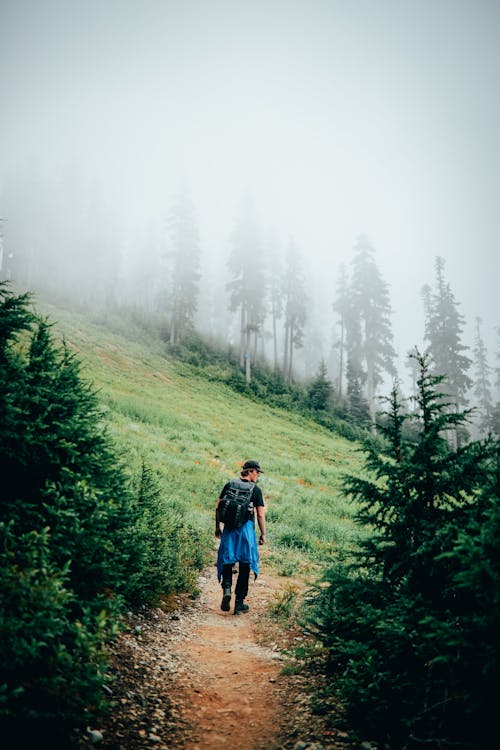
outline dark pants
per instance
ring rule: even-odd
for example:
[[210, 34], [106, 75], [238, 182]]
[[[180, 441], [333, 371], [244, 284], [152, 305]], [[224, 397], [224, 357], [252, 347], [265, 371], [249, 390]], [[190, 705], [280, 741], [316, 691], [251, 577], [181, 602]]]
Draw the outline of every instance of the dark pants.
[[[235, 591], [236, 600], [241, 600], [245, 599], [248, 593], [249, 584], [250, 564], [240, 562], [238, 565], [238, 576]], [[223, 566], [222, 583], [223, 588], [227, 587], [231, 588], [232, 584], [233, 566], [232, 564], [227, 564]]]

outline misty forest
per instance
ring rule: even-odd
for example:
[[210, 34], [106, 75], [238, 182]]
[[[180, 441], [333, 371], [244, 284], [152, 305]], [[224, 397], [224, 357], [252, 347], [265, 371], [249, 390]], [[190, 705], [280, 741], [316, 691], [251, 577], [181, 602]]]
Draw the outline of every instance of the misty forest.
[[[484, 750], [498, 733], [496, 716], [500, 661], [500, 325], [496, 293], [499, 243], [496, 198], [500, 171], [498, 143], [499, 8], [493, 2], [376, 3], [268, 3], [186, 2], [37, 3], [27, 0], [0, 6], [0, 66], [5, 106], [0, 128], [0, 743], [23, 750], [43, 740], [57, 750], [215, 749], [234, 705], [196, 727], [190, 696], [179, 710], [177, 675], [165, 669], [153, 681], [145, 665], [161, 661], [163, 640], [196, 609], [203, 624], [224, 631], [225, 677], [238, 695], [250, 691], [267, 711], [241, 734], [228, 723], [222, 741], [245, 750]], [[249, 597], [250, 611], [232, 620], [206, 595], [214, 569], [213, 515], [218, 493], [247, 458], [261, 461], [268, 541], [262, 555], [268, 600]], [[274, 676], [261, 684], [231, 666], [244, 622], [274, 641]], [[206, 683], [197, 692], [207, 704], [220, 705]]]
[[22, 289], [36, 289], [40, 294], [86, 311], [102, 320], [137, 319], [156, 328], [170, 350], [191, 349], [199, 338], [234, 357], [247, 384], [251, 384], [253, 364], [264, 366], [282, 379], [284, 387], [295, 382], [309, 392], [313, 409], [337, 413], [356, 425], [375, 424], [379, 396], [398, 378], [405, 396], [415, 397], [416, 375], [412, 352], [415, 347], [430, 354], [435, 372], [447, 376], [445, 390], [457, 409], [472, 408], [468, 433], [477, 438], [500, 433], [500, 326], [497, 330], [497, 350], [488, 352], [481, 317], [474, 317], [471, 340], [464, 337], [465, 319], [449, 282], [444, 257], [437, 256], [420, 291], [423, 326], [419, 340], [407, 342], [407, 351], [395, 351], [390, 289], [377, 260], [376, 249], [365, 234], [355, 238], [350, 262], [336, 265], [334, 256], [330, 259], [328, 283], [322, 289], [307, 264], [308, 248], [299, 248], [292, 237], [281, 248], [276, 240], [277, 234], [265, 234], [254, 213], [250, 194], [242, 198], [241, 215], [228, 219], [226, 258], [205, 258], [194, 206], [186, 192], [180, 193], [160, 219], [161, 230], [157, 235], [137, 239], [132, 252], [124, 253], [124, 238], [107, 225], [104, 209], [94, 204], [92, 190], [74, 176], [51, 188], [27, 177], [24, 185], [5, 186], [3, 213], [10, 218], [5, 224], [1, 254], [3, 279], [13, 279]]

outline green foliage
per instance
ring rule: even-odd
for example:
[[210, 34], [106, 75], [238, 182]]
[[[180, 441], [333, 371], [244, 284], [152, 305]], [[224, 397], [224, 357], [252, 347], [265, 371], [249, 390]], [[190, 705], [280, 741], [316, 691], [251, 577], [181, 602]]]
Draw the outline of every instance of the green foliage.
[[70, 579], [73, 590], [85, 599], [92, 598], [106, 587], [115, 589], [123, 579], [127, 561], [122, 548], [105, 541], [109, 530], [118, 533], [128, 524], [126, 482], [123, 471], [100, 422], [100, 415], [95, 394], [80, 378], [78, 364], [66, 347], [59, 353], [53, 344], [47, 322], [33, 318], [31, 338], [24, 358], [6, 351], [0, 386], [4, 416], [1, 427], [2, 449], [0, 456], [0, 472], [8, 480], [3, 487], [1, 510], [3, 519], [14, 520], [20, 533], [50, 528], [51, 545], [54, 561], [62, 568], [71, 560]]
[[[366, 446], [367, 477], [347, 477], [344, 488], [360, 505], [358, 520], [372, 532], [360, 544], [352, 566], [328, 570], [326, 587], [318, 590], [310, 620], [327, 648], [333, 680], [351, 721], [365, 736], [385, 742], [392, 748], [482, 747], [495, 719], [492, 698], [500, 673], [497, 643], [500, 609], [498, 444], [474, 443], [453, 451], [444, 435], [465, 420], [465, 414], [449, 413], [446, 401], [440, 394], [441, 378], [430, 373], [428, 359], [417, 354], [420, 371], [417, 413], [403, 414], [395, 388], [389, 400], [389, 410], [383, 429], [390, 449], [382, 454], [371, 445]], [[419, 424], [418, 440], [410, 445], [402, 438], [405, 420], [414, 418]]]
[[488, 356], [487, 349], [481, 334], [481, 320], [478, 316], [476, 320], [475, 338], [473, 351], [474, 361], [474, 393], [479, 413], [478, 425], [482, 435], [487, 435], [492, 429], [492, 422], [493, 406], [491, 386], [491, 379], [492, 369], [488, 362]]
[[166, 501], [162, 495], [158, 480], [150, 467], [143, 462], [138, 484], [131, 506], [135, 515], [136, 521], [129, 531], [132, 564], [132, 568], [127, 578], [126, 592], [128, 600], [135, 605], [157, 603], [164, 597], [179, 589], [190, 590], [193, 586], [193, 577], [205, 561], [201, 554], [202, 542], [200, 534], [187, 523], [185, 516], [181, 509]]
[[293, 379], [293, 356], [295, 349], [303, 348], [304, 328], [307, 317], [307, 294], [299, 250], [294, 241], [290, 240], [286, 253], [285, 270], [282, 285], [282, 294], [284, 318], [284, 347], [283, 370], [285, 382], [291, 383]]
[[459, 312], [459, 306], [444, 275], [445, 262], [442, 257], [437, 257], [435, 262], [436, 274], [436, 280], [434, 292], [426, 285], [423, 290], [423, 296], [426, 320], [425, 327], [425, 338], [428, 343], [428, 350], [432, 358], [435, 373], [445, 374], [447, 381], [447, 390], [453, 402], [462, 407], [467, 403], [466, 395], [472, 384], [472, 380], [467, 373], [472, 363], [471, 359], [464, 353], [470, 348], [462, 344], [462, 335], [465, 324], [464, 316]]
[[348, 284], [345, 269], [341, 273], [340, 283], [333, 308], [340, 313], [341, 333], [341, 361], [346, 356], [347, 395], [351, 419], [361, 426], [370, 422], [375, 412], [375, 396], [377, 388], [383, 381], [383, 373], [395, 374], [394, 360], [395, 356], [390, 320], [391, 309], [389, 299], [388, 286], [382, 277], [374, 259], [374, 249], [366, 236], [358, 237], [354, 250], [351, 284]]
[[369, 404], [363, 394], [363, 388], [366, 377], [356, 360], [353, 354], [349, 352], [349, 357], [347, 367], [347, 396], [349, 407], [349, 414], [351, 419], [356, 425], [368, 427], [370, 420]]
[[169, 341], [175, 345], [181, 341], [186, 332], [193, 328], [193, 318], [197, 307], [198, 291], [200, 276], [200, 253], [198, 232], [193, 204], [182, 191], [178, 196], [170, 213], [168, 223], [170, 242], [170, 250], [168, 257], [170, 262], [169, 275], [168, 303], [170, 318], [170, 328]]
[[339, 416], [334, 413], [328, 411], [324, 412], [314, 412], [310, 418], [330, 431], [353, 442], [363, 442], [367, 440], [368, 418], [368, 410], [363, 408], [352, 421], [349, 420], [343, 416]]
[[283, 621], [290, 621], [293, 617], [296, 611], [298, 596], [298, 590], [296, 586], [292, 584], [288, 584], [282, 592], [275, 593], [269, 607], [270, 614], [277, 619]]
[[104, 610], [96, 614], [80, 603], [69, 587], [69, 563], [61, 570], [52, 559], [49, 529], [20, 533], [14, 524], [1, 522], [0, 527], [0, 671], [2, 676], [0, 690], [0, 720], [21, 723], [30, 722], [37, 723], [56, 718], [61, 727], [78, 725], [102, 707], [102, 687], [105, 669], [103, 642], [110, 632], [109, 613]]
[[352, 394], [349, 413], [342, 405], [336, 401], [331, 385], [326, 377], [326, 370], [320, 369], [316, 378], [308, 384], [297, 382], [285, 382], [282, 373], [259, 361], [253, 364], [251, 383], [247, 383], [244, 372], [240, 369], [234, 352], [222, 348], [216, 344], [208, 342], [192, 331], [184, 340], [182, 346], [168, 347], [168, 353], [193, 366], [209, 379], [229, 385], [235, 392], [271, 406], [278, 407], [304, 415], [333, 432], [352, 441], [365, 440], [369, 424], [369, 415], [368, 406], [365, 400]]
[[0, 507], [0, 667], [2, 682], [0, 689], [0, 716], [13, 722], [56, 722], [60, 728], [79, 724], [101, 708], [105, 640], [112, 637], [122, 606], [154, 602], [177, 588], [192, 586], [195, 570], [201, 568], [200, 537], [192, 529], [181, 510], [163, 500], [146, 466], [135, 486], [105, 427], [95, 391], [81, 377], [79, 363], [66, 345], [59, 349], [53, 342], [49, 324], [28, 310], [29, 296], [15, 297], [4, 283], [0, 286], [0, 473], [2, 480]]
[[308, 399], [311, 410], [325, 411], [327, 408], [332, 395], [332, 386], [327, 376], [327, 369], [324, 361], [322, 361], [316, 377], [311, 383], [308, 388]]
[[[252, 381], [247, 384], [244, 371], [240, 368], [237, 355], [231, 347], [201, 335], [194, 328], [185, 333], [181, 342], [170, 345], [168, 331], [162, 327], [156, 316], [141, 315], [135, 310], [121, 309], [118, 317], [108, 314], [99, 320], [131, 341], [147, 341], [152, 350], [161, 341], [169, 356], [196, 369], [200, 376], [210, 381], [226, 384], [237, 393], [266, 404], [304, 415], [333, 432], [353, 441], [365, 440], [369, 424], [369, 413], [368, 404], [361, 393], [361, 384], [358, 391], [356, 378], [352, 377], [349, 388], [349, 402], [344, 403], [334, 392], [321, 367], [316, 378], [309, 383], [303, 383], [298, 381], [286, 382], [281, 372], [259, 360], [252, 364]], [[141, 404], [136, 407], [141, 411], [145, 407]]]

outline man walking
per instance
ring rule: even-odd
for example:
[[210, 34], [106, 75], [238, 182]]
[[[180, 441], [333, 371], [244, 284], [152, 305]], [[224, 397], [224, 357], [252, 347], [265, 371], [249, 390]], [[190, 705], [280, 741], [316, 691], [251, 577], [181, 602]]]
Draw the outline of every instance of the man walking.
[[255, 529], [255, 513], [257, 518], [260, 534], [259, 545], [265, 544], [266, 538], [265, 505], [262, 492], [256, 483], [262, 470], [258, 462], [253, 460], [248, 460], [243, 465], [241, 471], [241, 481], [252, 485], [251, 490], [251, 503], [248, 518], [240, 528], [227, 529], [225, 525], [221, 532], [221, 522], [219, 511], [220, 504], [230, 489], [231, 482], [226, 483], [220, 495], [216, 508], [215, 535], [220, 541], [217, 560], [218, 579], [222, 586], [223, 594], [220, 608], [224, 611], [229, 611], [231, 602], [233, 566], [238, 562], [238, 575], [235, 591], [235, 599], [234, 614], [238, 615], [249, 610], [249, 606], [244, 601], [248, 593], [250, 568], [257, 578], [259, 557]]

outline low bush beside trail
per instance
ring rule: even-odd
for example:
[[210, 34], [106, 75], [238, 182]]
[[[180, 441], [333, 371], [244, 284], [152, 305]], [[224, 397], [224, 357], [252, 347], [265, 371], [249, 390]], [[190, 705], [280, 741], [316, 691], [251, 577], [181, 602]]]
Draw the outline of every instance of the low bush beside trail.
[[4, 282], [0, 286], [0, 648], [0, 719], [3, 726], [17, 727], [17, 747], [23, 747], [23, 737], [47, 724], [63, 738], [71, 727], [84, 725], [104, 709], [103, 689], [106, 679], [106, 643], [116, 632], [123, 608], [156, 602], [176, 590], [193, 584], [193, 575], [204, 563], [201, 535], [191, 527], [182, 510], [161, 493], [153, 471], [145, 464], [131, 469], [110, 438], [95, 390], [81, 378], [79, 362], [66, 345], [55, 345], [49, 322], [34, 313], [29, 294], [15, 295]]
[[[497, 733], [496, 698], [500, 672], [498, 637], [500, 630], [500, 457], [498, 441], [472, 442], [455, 449], [449, 439], [467, 416], [456, 412], [442, 395], [442, 377], [432, 374], [428, 358], [417, 354], [420, 373], [416, 412], [403, 414], [395, 386], [384, 428], [390, 450], [382, 454], [368, 444], [366, 455], [366, 476], [348, 476], [344, 485], [359, 509], [356, 519], [371, 533], [361, 540], [349, 564], [331, 566], [311, 603], [310, 623], [326, 649], [330, 674], [327, 687], [345, 706], [347, 719], [363, 739], [369, 739], [393, 750], [439, 750], [446, 748], [483, 750]], [[403, 424], [409, 418], [418, 423], [417, 438], [407, 443], [403, 438]]]

